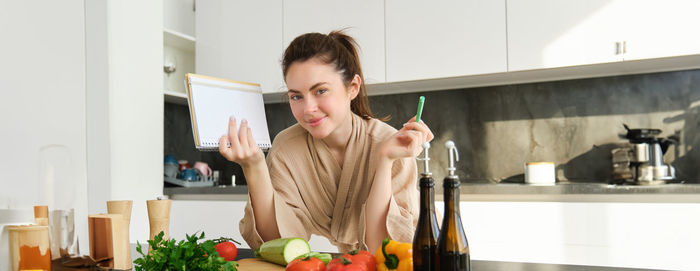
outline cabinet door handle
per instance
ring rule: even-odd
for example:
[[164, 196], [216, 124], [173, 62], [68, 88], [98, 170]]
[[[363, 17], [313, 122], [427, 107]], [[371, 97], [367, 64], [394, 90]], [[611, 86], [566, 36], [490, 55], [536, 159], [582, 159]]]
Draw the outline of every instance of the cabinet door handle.
[[621, 46], [620, 42], [615, 42], [615, 55], [619, 55], [621, 52]]
[[624, 55], [625, 53], [626, 55], [626, 41], [623, 41], [622, 51]]

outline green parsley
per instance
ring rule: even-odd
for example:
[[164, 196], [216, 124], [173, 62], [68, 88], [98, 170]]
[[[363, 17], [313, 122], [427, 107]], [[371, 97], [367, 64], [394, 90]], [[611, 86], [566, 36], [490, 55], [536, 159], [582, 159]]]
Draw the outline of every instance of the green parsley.
[[161, 232], [152, 240], [148, 240], [148, 244], [152, 248], [150, 252], [143, 253], [141, 244], [137, 242], [137, 251], [142, 256], [134, 261], [136, 271], [157, 271], [161, 270], [176, 271], [199, 270], [206, 271], [237, 271], [237, 263], [233, 261], [228, 262], [216, 252], [215, 245], [215, 241], [209, 240], [199, 243], [198, 241], [203, 240], [205, 235], [203, 231], [198, 237], [196, 233], [191, 236], [186, 234], [186, 239], [178, 242], [174, 239], [167, 240], [162, 238], [165, 233]]

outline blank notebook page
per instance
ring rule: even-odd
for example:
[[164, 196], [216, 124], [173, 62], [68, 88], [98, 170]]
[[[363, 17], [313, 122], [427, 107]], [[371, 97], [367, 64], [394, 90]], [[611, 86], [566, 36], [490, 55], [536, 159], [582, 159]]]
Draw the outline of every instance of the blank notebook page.
[[271, 143], [265, 113], [262, 90], [259, 84], [236, 81], [193, 74], [186, 74], [188, 101], [194, 139], [197, 149], [214, 151], [218, 149], [218, 141], [221, 136], [228, 134], [229, 117], [233, 115], [239, 128], [243, 118], [247, 120], [255, 141], [261, 149], [270, 149]]

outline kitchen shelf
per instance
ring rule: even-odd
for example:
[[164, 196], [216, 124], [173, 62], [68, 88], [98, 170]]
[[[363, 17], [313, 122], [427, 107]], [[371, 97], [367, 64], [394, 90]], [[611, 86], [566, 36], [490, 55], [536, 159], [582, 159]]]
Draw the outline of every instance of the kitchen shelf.
[[195, 47], [196, 39], [193, 37], [173, 30], [167, 29], [163, 29], [163, 34], [164, 44], [177, 48], [190, 52], [195, 52]]
[[180, 104], [185, 105], [187, 104], [187, 94], [166, 90], [163, 91], [164, 97], [164, 99], [166, 103]]

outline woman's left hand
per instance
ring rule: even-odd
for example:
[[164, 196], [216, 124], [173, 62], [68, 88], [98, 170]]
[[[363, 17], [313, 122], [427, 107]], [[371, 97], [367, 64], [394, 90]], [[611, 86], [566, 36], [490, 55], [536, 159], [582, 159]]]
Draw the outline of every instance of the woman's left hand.
[[411, 157], [415, 157], [421, 153], [422, 149], [422, 143], [431, 141], [434, 137], [434, 136], [428, 126], [423, 122], [415, 122], [415, 116], [408, 121], [408, 122], [404, 124], [403, 128], [382, 143], [380, 154], [385, 158], [392, 161], [400, 158]]

